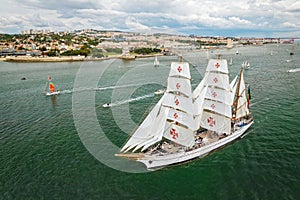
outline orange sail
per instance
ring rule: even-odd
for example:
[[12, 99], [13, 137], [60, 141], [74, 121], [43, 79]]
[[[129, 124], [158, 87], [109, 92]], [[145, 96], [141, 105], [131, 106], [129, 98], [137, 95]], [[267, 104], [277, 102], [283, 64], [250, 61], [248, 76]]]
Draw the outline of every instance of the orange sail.
[[49, 88], [50, 92], [52, 92], [56, 91], [54, 84], [51, 82], [49, 84]]

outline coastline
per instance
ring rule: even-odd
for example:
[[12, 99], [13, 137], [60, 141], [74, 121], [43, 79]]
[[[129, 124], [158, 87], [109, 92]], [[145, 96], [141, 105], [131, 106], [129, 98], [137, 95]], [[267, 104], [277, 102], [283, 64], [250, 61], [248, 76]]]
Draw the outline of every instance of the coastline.
[[0, 62], [69, 62], [88, 61], [98, 61], [112, 59], [116, 59], [133, 60], [136, 58], [145, 58], [159, 56], [163, 56], [163, 54], [153, 54], [149, 55], [132, 55], [129, 57], [125, 57], [121, 55], [117, 55], [99, 58], [95, 58], [82, 56], [70, 56], [50, 57], [41, 57], [21, 56], [12, 56], [2, 57], [0, 58]]

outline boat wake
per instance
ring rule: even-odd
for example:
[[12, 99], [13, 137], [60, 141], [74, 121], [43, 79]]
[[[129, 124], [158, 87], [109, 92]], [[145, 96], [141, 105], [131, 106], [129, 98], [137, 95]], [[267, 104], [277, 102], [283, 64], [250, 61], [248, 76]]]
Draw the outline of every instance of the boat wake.
[[78, 88], [70, 90], [66, 89], [68, 90], [60, 90], [60, 94], [69, 94], [77, 92], [90, 91], [99, 91], [115, 89], [131, 87], [135, 87], [140, 85], [138, 84], [130, 84], [130, 85], [110, 86], [105, 87], [89, 88]]
[[297, 69], [291, 69], [286, 72], [290, 73], [293, 73], [300, 72], [300, 68], [295, 68]]
[[122, 101], [111, 103], [103, 104], [102, 107], [113, 107], [118, 106], [132, 102], [133, 102], [141, 100], [152, 97], [154, 97], [154, 95], [156, 94], [153, 93], [149, 94], [133, 98]]
[[131, 84], [127, 85], [122, 85], [118, 86], [117, 84], [117, 86], [113, 86], [103, 87], [93, 88], [97, 91], [101, 91], [103, 90], [116, 89], [122, 88], [133, 87], [138, 86], [141, 84]]
[[73, 90], [64, 90], [60, 91], [60, 94], [69, 94], [73, 93]]

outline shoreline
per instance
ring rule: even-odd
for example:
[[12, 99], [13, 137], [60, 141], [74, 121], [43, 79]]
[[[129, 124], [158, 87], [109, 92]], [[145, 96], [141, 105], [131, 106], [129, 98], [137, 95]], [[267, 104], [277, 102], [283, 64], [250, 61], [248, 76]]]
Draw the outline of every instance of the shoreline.
[[21, 56], [12, 56], [2, 57], [0, 58], [0, 62], [71, 62], [90, 61], [99, 61], [112, 59], [116, 59], [133, 60], [137, 58], [145, 58], [159, 56], [163, 56], [163, 54], [152, 54], [150, 55], [132, 55], [129, 57], [121, 55], [117, 55], [99, 58], [95, 58], [82, 56], [71, 56], [51, 57], [41, 57]]

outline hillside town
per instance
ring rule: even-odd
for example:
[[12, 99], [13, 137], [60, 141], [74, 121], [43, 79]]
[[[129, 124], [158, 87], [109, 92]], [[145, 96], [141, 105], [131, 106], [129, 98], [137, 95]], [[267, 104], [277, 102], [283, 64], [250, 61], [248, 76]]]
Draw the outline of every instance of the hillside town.
[[291, 42], [278, 38], [249, 38], [227, 37], [216, 36], [214, 37], [208, 37], [192, 35], [188, 36], [180, 35], [174, 35], [159, 33], [155, 33], [151, 34], [116, 31], [106, 31], [87, 29], [68, 32], [58, 32], [47, 30], [32, 30], [22, 31], [21, 34], [0, 34], [0, 57], [5, 61], [11, 60], [11, 57], [35, 57], [42, 58], [76, 56], [81, 59], [85, 58], [106, 58], [120, 56], [131, 55], [160, 53], [165, 55], [174, 54], [179, 50], [194, 50], [220, 48], [231, 48], [236, 46], [249, 45], [262, 45], [268, 43], [280, 43]]

